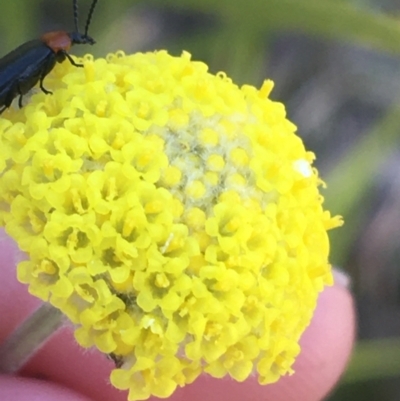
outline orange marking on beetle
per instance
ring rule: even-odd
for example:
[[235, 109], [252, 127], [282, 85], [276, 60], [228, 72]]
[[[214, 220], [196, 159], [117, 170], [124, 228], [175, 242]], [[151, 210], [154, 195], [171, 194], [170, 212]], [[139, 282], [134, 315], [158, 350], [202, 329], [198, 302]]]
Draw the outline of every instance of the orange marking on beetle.
[[72, 43], [71, 39], [67, 32], [63, 31], [53, 31], [42, 35], [40, 39], [50, 48], [57, 54], [60, 50], [64, 51], [68, 51], [71, 47]]

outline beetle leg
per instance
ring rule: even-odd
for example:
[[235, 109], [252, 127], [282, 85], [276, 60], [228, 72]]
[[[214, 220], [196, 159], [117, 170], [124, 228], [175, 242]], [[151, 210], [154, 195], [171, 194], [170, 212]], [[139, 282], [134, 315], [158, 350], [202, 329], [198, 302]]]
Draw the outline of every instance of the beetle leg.
[[76, 67], [83, 67], [83, 64], [78, 63], [77, 64], [74, 60], [66, 51], [62, 51], [62, 52], [65, 56], [70, 62], [70, 63]]
[[[4, 109], [9, 108], [16, 94], [14, 86], [7, 94], [6, 98], [4, 102]], [[18, 90], [18, 86], [17, 85], [16, 89], [17, 87], [17, 91]], [[3, 112], [4, 110], [0, 111]]]
[[20, 88], [19, 83], [17, 85], [17, 92], [19, 95], [18, 104], [20, 109], [21, 108], [23, 107], [22, 100], [23, 97], [22, 92]]
[[7, 108], [9, 108], [13, 100], [17, 93], [18, 89], [18, 83], [14, 83], [14, 85], [10, 88], [5, 97], [4, 101], [0, 110], [0, 114], [4, 112]]
[[44, 89], [43, 83], [43, 79], [44, 81], [45, 76], [43, 73], [42, 76], [40, 78], [40, 85], [39, 85], [41, 90], [47, 95], [48, 94], [52, 94], [52, 91], [50, 91], [45, 88]]

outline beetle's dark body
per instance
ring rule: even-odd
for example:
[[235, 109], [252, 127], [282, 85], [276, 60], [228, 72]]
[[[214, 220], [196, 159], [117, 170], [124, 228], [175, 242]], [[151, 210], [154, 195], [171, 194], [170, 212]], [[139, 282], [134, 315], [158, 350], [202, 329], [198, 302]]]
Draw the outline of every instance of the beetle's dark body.
[[[20, 94], [20, 99], [25, 94], [52, 70], [57, 60], [57, 54], [39, 39], [25, 43], [14, 50], [0, 60], [0, 105], [3, 106], [2, 111], [10, 106], [13, 99]], [[65, 56], [61, 54], [63, 57], [65, 60]]]
[[73, 65], [80, 67], [84, 66], [76, 63], [67, 52], [73, 44], [94, 44], [95, 42], [87, 33], [88, 28], [93, 11], [98, 0], [93, 1], [89, 14], [84, 35], [77, 31], [77, 9], [76, 0], [74, 0], [74, 11], [76, 32], [68, 33], [63, 31], [51, 32], [44, 35], [39, 39], [32, 40], [23, 44], [0, 59], [0, 114], [11, 105], [14, 98], [19, 96], [19, 106], [22, 107], [22, 96], [28, 92], [39, 82], [43, 92], [47, 94], [52, 93], [43, 87], [43, 80], [48, 73], [52, 70], [57, 62], [63, 62], [67, 57]]

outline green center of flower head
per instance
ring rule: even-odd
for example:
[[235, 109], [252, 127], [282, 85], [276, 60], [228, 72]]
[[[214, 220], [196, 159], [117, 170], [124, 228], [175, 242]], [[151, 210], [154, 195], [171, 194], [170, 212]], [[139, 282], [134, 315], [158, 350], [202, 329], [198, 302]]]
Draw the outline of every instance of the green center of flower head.
[[173, 57], [162, 51], [126, 56], [121, 52], [100, 60], [84, 57], [84, 69], [75, 68], [68, 63], [60, 64], [46, 80], [46, 85], [54, 95], [34, 94], [24, 108], [6, 111], [0, 120], [0, 182], [1, 222], [29, 258], [18, 265], [18, 280], [28, 284], [31, 293], [61, 309], [76, 327], [75, 338], [84, 347], [94, 346], [114, 359], [118, 367], [111, 373], [111, 381], [119, 389], [129, 389], [129, 400], [145, 399], [152, 395], [167, 397], [177, 388], [191, 382], [203, 371], [217, 378], [229, 375], [240, 382], [256, 371], [261, 384], [274, 382], [282, 375], [292, 372], [291, 367], [299, 351], [299, 338], [310, 321], [319, 291], [332, 280], [328, 259], [329, 245], [327, 230], [342, 223], [323, 210], [317, 171], [311, 166], [314, 156], [305, 150], [301, 139], [295, 135], [295, 126], [286, 119], [284, 106], [267, 98], [273, 85], [267, 80], [259, 90], [250, 86], [237, 87], [222, 73], [211, 75], [205, 64], [191, 61], [189, 54]]

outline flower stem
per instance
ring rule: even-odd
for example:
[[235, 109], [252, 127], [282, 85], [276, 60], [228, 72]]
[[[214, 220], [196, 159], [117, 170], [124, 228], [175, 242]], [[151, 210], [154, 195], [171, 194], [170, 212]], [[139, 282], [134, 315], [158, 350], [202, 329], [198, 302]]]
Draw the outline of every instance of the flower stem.
[[64, 323], [64, 315], [57, 309], [46, 302], [37, 309], [6, 339], [4, 343], [0, 345], [0, 373], [14, 373], [20, 370], [24, 365]]

